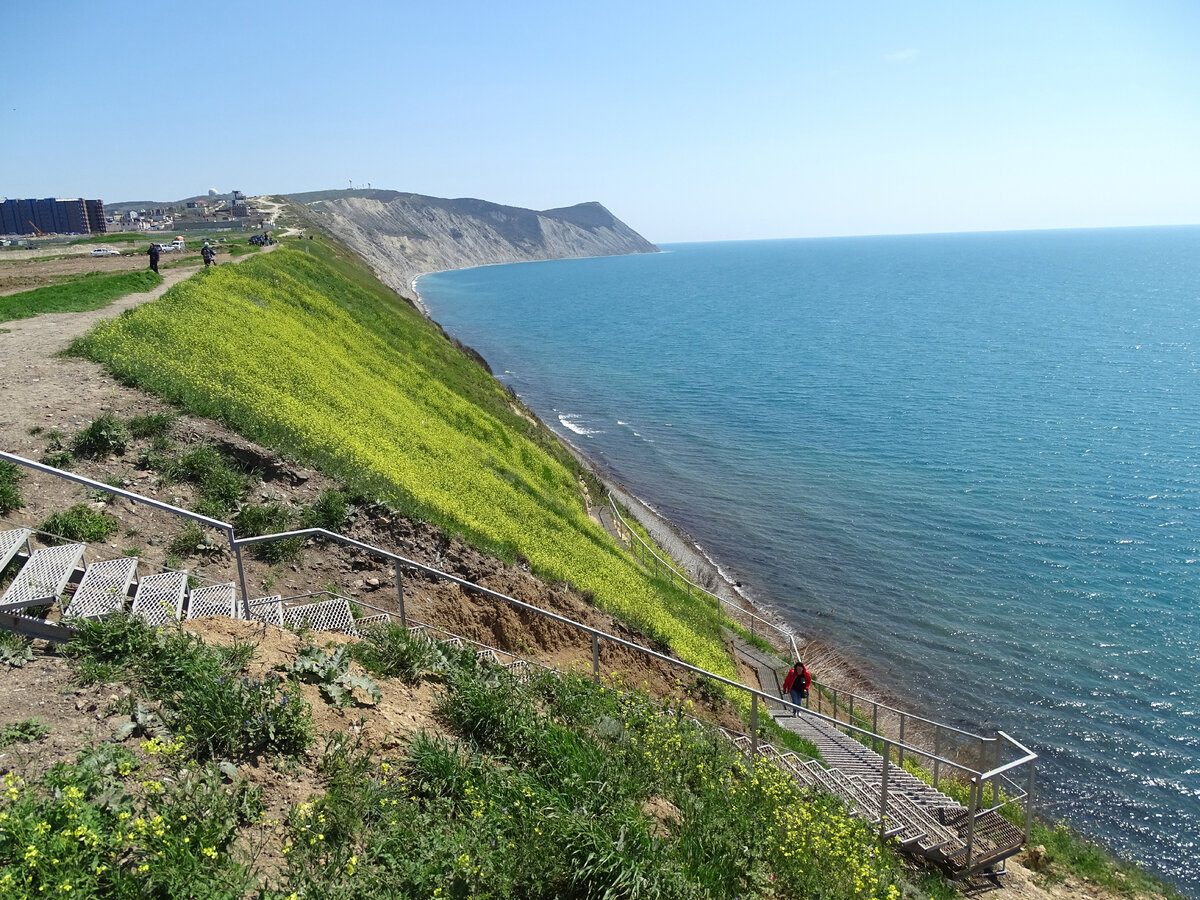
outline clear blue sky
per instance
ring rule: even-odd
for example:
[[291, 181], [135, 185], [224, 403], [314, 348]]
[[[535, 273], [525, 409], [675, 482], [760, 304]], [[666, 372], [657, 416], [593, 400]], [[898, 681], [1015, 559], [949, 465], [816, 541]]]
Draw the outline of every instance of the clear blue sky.
[[907, 232], [1200, 223], [1200, 2], [1107, 2], [779, 2], [432, 3], [215, 1], [202, 3], [9, 2], [0, 17], [4, 88], [0, 108], [0, 197], [86, 196], [106, 200], [175, 200], [214, 188], [260, 194], [363, 185], [546, 209], [595, 199], [656, 242]]

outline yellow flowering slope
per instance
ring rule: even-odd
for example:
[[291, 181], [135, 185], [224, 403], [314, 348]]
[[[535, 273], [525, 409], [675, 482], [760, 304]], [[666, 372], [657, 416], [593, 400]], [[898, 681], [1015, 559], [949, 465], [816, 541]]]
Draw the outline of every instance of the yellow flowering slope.
[[451, 346], [436, 328], [399, 303], [385, 308], [378, 296], [315, 257], [282, 248], [269, 256], [205, 271], [167, 292], [162, 298], [102, 324], [72, 349], [106, 364], [118, 378], [148, 389], [195, 413], [217, 418], [249, 437], [306, 460], [360, 488], [374, 490], [409, 514], [438, 524], [506, 557], [520, 551], [543, 578], [565, 580], [593, 593], [602, 606], [666, 642], [688, 661], [724, 675], [733, 670], [721, 647], [714, 610], [675, 591], [658, 588], [585, 513], [573, 471], [529, 437], [530, 426], [511, 411], [503, 387]]

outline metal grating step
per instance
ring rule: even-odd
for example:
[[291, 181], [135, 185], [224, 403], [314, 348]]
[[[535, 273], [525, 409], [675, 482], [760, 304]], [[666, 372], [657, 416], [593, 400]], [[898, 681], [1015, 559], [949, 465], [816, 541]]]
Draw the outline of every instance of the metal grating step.
[[284, 626], [283, 608], [280, 594], [256, 599], [249, 601], [249, 619], [263, 622], [280, 627]]
[[234, 583], [225, 583], [198, 588], [191, 591], [188, 598], [187, 618], [191, 619], [212, 616], [223, 616], [236, 619], [242, 618], [237, 599], [237, 592]]
[[178, 621], [181, 617], [184, 596], [187, 586], [187, 573], [171, 571], [145, 576], [139, 582], [131, 613], [152, 625], [159, 625], [173, 619]]
[[348, 600], [343, 597], [336, 597], [328, 600], [288, 608], [284, 610], [284, 618], [285, 626], [295, 628], [308, 627], [315, 631], [326, 631], [352, 634], [354, 621]]
[[63, 616], [64, 620], [99, 618], [124, 609], [137, 569], [138, 561], [136, 557], [125, 557], [117, 559], [95, 562], [88, 567], [81, 582], [77, 587]]
[[61, 546], [42, 548], [34, 551], [8, 588], [0, 599], [0, 610], [12, 611], [30, 606], [54, 602], [64, 590], [71, 576], [82, 563], [85, 548], [85, 544], [69, 544]]
[[31, 531], [25, 528], [18, 528], [0, 531], [0, 571], [6, 566], [20, 550], [23, 545], [28, 549], [28, 543]]
[[381, 613], [376, 615], [362, 617], [355, 620], [354, 625], [355, 633], [358, 634], [358, 630], [364, 627], [370, 629], [372, 626], [388, 624], [391, 620], [391, 616], [385, 613]]

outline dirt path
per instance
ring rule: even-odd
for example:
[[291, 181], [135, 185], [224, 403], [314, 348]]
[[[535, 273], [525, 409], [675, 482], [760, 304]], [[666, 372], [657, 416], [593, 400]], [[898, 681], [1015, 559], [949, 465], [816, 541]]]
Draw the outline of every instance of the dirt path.
[[[80, 418], [90, 418], [94, 410], [108, 408], [118, 395], [139, 393], [122, 387], [104, 373], [99, 365], [87, 360], [57, 356], [76, 338], [81, 336], [97, 322], [117, 316], [123, 311], [157, 299], [171, 287], [195, 274], [200, 265], [163, 270], [164, 284], [148, 292], [128, 295], [98, 310], [79, 312], [41, 314], [32, 318], [0, 323], [0, 447], [20, 453], [19, 446], [28, 442], [28, 429], [33, 426], [58, 427]], [[258, 254], [226, 260], [220, 264], [236, 263]]]

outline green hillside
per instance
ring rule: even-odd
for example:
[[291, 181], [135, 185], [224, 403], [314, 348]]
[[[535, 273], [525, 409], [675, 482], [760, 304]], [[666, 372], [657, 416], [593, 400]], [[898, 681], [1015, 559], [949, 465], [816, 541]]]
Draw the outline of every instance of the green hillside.
[[356, 489], [381, 497], [409, 516], [431, 522], [509, 560], [521, 553], [541, 578], [566, 581], [593, 595], [600, 606], [667, 644], [692, 664], [732, 677], [733, 668], [723, 649], [716, 609], [650, 576], [585, 514], [579, 465], [545, 429], [522, 414], [504, 388], [429, 322], [375, 280], [356, 259], [318, 241], [304, 241], [305, 252], [284, 247], [262, 258], [203, 271], [157, 300], [104, 323], [72, 348], [106, 365], [118, 378], [160, 395], [195, 414], [219, 419], [244, 435], [340, 477]]

